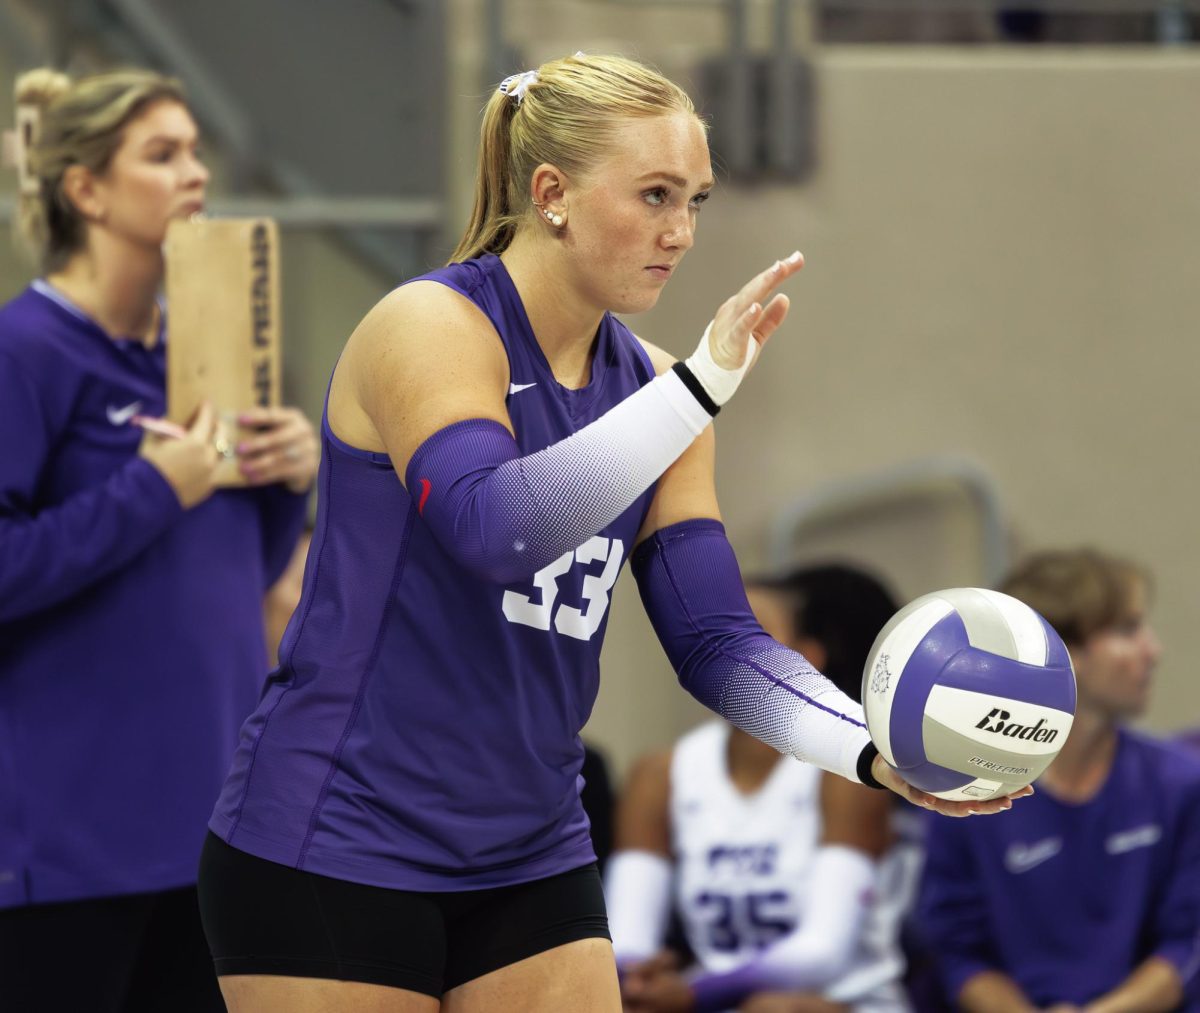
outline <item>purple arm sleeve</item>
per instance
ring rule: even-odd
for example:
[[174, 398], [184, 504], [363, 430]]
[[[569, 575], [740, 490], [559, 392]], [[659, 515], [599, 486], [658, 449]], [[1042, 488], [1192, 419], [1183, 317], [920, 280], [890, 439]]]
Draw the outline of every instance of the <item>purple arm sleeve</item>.
[[406, 475], [406, 486], [423, 520], [445, 551], [477, 575], [498, 583], [506, 583], [535, 572], [573, 546], [561, 545], [553, 536], [551, 520], [530, 498], [522, 480], [519, 447], [511, 433], [496, 421], [476, 419], [456, 423], [440, 430], [419, 446], [411, 458]]
[[658, 530], [634, 551], [631, 562], [647, 614], [683, 686], [701, 702], [737, 726], [781, 751], [858, 782], [862, 780], [860, 759], [873, 753], [860, 706], [840, 692], [798, 653], [778, 643], [761, 629], [748, 604], [736, 559], [720, 521], [696, 518]]
[[475, 419], [454, 423], [432, 435], [412, 454], [404, 482], [422, 517], [446, 552], [476, 575], [499, 584], [526, 577], [598, 533], [635, 502], [690, 445], [711, 421], [711, 414], [689, 385], [686, 370], [671, 370], [655, 378], [577, 432], [544, 449], [523, 456], [509, 431], [493, 420]]
[[123, 566], [153, 541], [183, 512], [178, 500], [161, 474], [145, 460], [136, 456], [95, 487], [85, 489], [52, 506], [41, 508], [36, 501], [42, 466], [53, 450], [53, 436], [34, 385], [24, 376], [17, 362], [0, 360], [0, 621], [15, 620], [60, 603]]

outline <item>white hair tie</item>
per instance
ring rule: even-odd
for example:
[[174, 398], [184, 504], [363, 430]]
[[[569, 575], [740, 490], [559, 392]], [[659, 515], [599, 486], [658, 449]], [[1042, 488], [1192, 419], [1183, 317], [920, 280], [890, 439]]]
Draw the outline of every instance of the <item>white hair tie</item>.
[[498, 87], [499, 92], [507, 95], [520, 105], [529, 87], [538, 80], [537, 70], [531, 70], [522, 73], [511, 75], [503, 80]]

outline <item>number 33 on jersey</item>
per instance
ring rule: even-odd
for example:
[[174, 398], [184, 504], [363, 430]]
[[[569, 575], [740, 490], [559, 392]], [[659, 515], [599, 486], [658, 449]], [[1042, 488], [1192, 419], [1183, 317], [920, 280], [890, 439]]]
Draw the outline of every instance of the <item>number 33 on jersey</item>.
[[[560, 634], [587, 642], [598, 631], [608, 608], [611, 592], [619, 574], [624, 556], [624, 546], [621, 538], [610, 539], [597, 534], [572, 551], [567, 552], [537, 572], [531, 580], [540, 593], [540, 599], [512, 590], [505, 590], [502, 601], [502, 612], [509, 622], [547, 631], [553, 629]], [[560, 580], [576, 567], [586, 567], [582, 583], [580, 607], [560, 601]], [[599, 573], [591, 572], [599, 562], [605, 563]]]

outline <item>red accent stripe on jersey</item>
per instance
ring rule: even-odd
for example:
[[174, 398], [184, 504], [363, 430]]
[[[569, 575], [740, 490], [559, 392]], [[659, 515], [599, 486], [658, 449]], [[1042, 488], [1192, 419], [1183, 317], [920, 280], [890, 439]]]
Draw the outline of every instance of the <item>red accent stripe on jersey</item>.
[[431, 490], [431, 484], [429, 480], [425, 478], [420, 478], [421, 491], [418, 503], [418, 511], [419, 515], [423, 514], [423, 510], [425, 506]]

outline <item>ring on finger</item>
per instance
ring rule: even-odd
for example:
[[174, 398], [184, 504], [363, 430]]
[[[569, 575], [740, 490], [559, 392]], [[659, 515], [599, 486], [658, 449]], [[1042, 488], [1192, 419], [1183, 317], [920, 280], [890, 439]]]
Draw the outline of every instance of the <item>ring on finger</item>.
[[299, 460], [302, 455], [301, 451], [298, 447], [290, 446], [284, 450], [283, 455], [287, 460], [292, 461]]
[[232, 443], [222, 434], [218, 433], [213, 439], [212, 443], [214, 448], [219, 455], [224, 458], [229, 458], [233, 456], [234, 450]]

